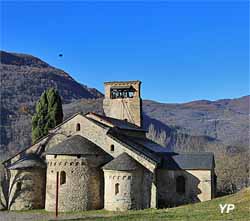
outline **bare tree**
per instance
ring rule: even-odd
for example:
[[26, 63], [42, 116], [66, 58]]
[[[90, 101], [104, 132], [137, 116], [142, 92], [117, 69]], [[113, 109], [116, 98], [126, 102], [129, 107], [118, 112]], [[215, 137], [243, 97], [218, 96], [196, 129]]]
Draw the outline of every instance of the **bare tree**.
[[150, 124], [148, 129], [147, 138], [154, 141], [157, 139], [157, 133], [153, 124]]
[[166, 131], [162, 130], [158, 131], [156, 130], [154, 125], [150, 123], [147, 135], [147, 138], [155, 142], [164, 147], [167, 147], [167, 145], [169, 141], [169, 140], [167, 136]]
[[225, 146], [219, 146], [220, 145], [216, 146], [214, 150], [216, 165], [216, 173], [218, 178], [217, 183], [217, 188], [219, 192], [224, 193], [233, 193], [245, 187], [246, 187], [250, 186], [250, 173], [249, 175], [250, 167], [249, 163], [250, 155], [250, 151], [245, 151], [234, 153], [227, 152]]

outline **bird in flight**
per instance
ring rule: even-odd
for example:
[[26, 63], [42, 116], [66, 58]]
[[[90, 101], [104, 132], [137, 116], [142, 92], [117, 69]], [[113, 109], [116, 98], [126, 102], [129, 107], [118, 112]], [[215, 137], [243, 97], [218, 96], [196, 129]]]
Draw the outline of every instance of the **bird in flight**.
[[63, 54], [59, 54], [59, 57], [63, 57]]

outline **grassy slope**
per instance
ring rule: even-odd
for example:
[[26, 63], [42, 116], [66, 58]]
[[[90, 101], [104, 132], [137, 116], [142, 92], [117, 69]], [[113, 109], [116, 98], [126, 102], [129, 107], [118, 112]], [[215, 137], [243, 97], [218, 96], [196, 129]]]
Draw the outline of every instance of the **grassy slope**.
[[[157, 210], [153, 209], [148, 209], [139, 211], [119, 212], [110, 212], [101, 210], [97, 211], [90, 211], [84, 212], [74, 213], [75, 216], [76, 214], [78, 218], [71, 220], [83, 221], [90, 221], [94, 220], [99, 221], [139, 221], [150, 220], [154, 221], [165, 220], [186, 220], [203, 221], [207, 220], [211, 221], [214, 220], [218, 220], [222, 221], [229, 220], [236, 221], [234, 220], [249, 221], [250, 219], [250, 188], [247, 188], [233, 195], [218, 198], [210, 201], [182, 206], [174, 208]], [[224, 204], [227, 203], [231, 203], [235, 204], [235, 210], [227, 214], [228, 213], [221, 214], [219, 206], [220, 203]], [[68, 213], [69, 216], [66, 220], [70, 221], [69, 217], [74, 214], [72, 213]], [[84, 218], [79, 218], [79, 215], [82, 217]]]

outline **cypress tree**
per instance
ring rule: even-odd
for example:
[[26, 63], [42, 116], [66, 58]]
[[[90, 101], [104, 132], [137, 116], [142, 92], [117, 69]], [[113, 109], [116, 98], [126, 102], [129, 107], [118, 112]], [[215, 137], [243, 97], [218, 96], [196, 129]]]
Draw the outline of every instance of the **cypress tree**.
[[48, 134], [49, 130], [53, 128], [62, 122], [63, 118], [62, 102], [58, 92], [54, 88], [50, 88], [44, 92], [43, 93], [40, 98], [36, 105], [36, 112], [32, 118], [32, 142], [34, 143], [39, 139], [44, 136]]

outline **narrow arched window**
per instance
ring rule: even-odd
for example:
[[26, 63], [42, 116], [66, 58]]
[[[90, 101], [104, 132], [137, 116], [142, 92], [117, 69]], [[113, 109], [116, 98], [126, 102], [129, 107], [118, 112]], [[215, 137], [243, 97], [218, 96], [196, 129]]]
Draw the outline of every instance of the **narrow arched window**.
[[61, 171], [60, 174], [60, 185], [66, 184], [66, 175], [65, 171]]
[[110, 151], [112, 151], [113, 153], [114, 149], [114, 146], [113, 143], [110, 147]]
[[16, 189], [16, 191], [21, 191], [21, 186], [22, 186], [21, 182], [17, 182]]
[[116, 183], [115, 186], [115, 195], [119, 194], [120, 190], [119, 191], [120, 186], [119, 188], [120, 184], [118, 183]]
[[186, 190], [186, 186], [185, 182], [186, 184], [185, 177], [183, 176], [178, 176], [176, 179], [176, 192], [182, 194], [184, 194]]
[[80, 123], [77, 123], [76, 127], [76, 131], [80, 131], [81, 128]]

